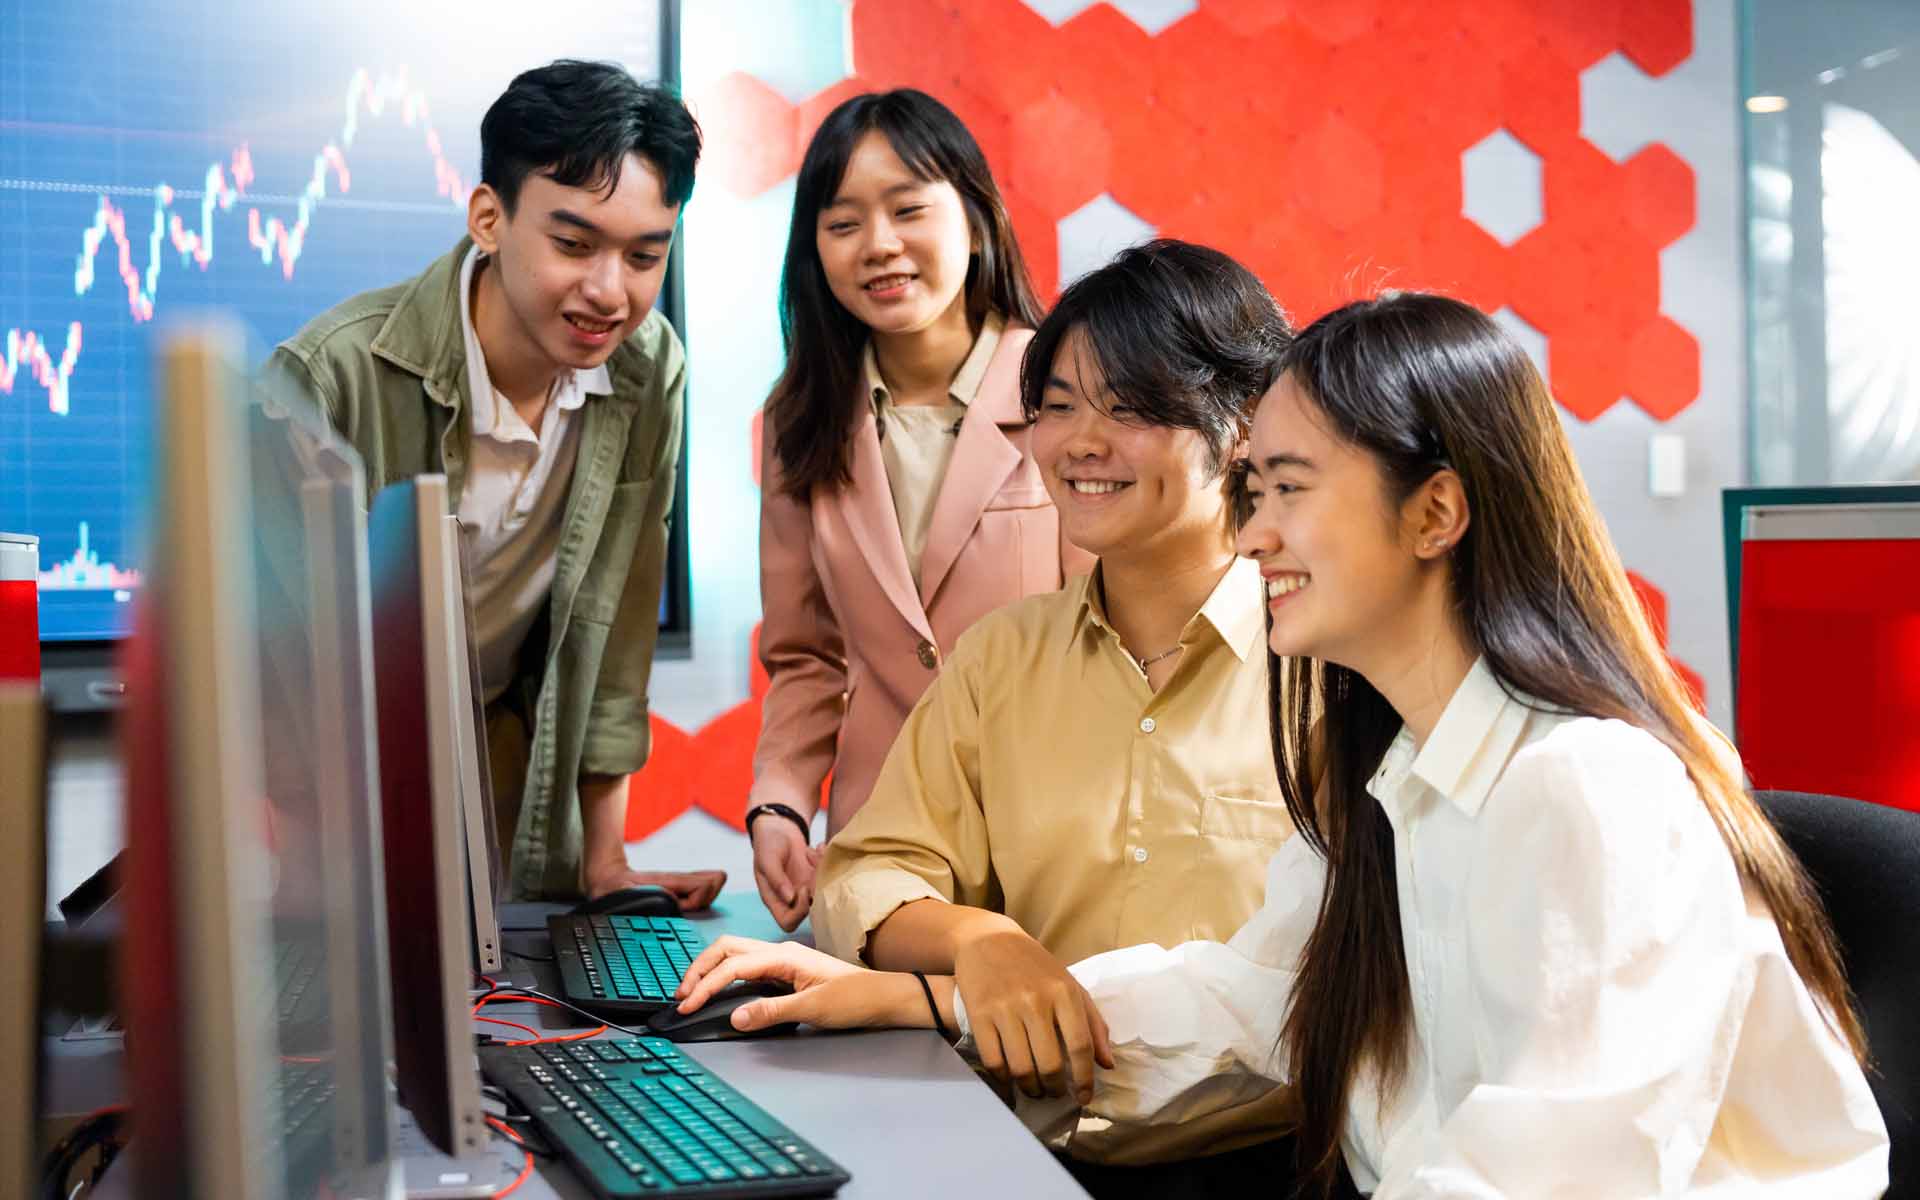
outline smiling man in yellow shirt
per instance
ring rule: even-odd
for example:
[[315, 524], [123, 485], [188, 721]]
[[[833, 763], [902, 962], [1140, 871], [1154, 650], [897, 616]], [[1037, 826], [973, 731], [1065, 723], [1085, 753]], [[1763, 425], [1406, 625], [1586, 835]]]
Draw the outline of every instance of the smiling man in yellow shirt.
[[[1035, 424], [1033, 448], [1069, 540], [1100, 557], [1093, 575], [989, 615], [964, 636], [896, 740], [869, 802], [826, 849], [812, 917], [821, 948], [885, 969], [951, 972], [966, 1004], [983, 1067], [1036, 1089], [1067, 1055], [1103, 1052], [1106, 1029], [1063, 963], [1128, 944], [1228, 938], [1261, 904], [1265, 863], [1293, 830], [1276, 786], [1266, 726], [1245, 716], [1265, 710], [1264, 600], [1256, 569], [1235, 557], [1232, 464], [1241, 453], [1249, 405], [1264, 392], [1291, 331], [1274, 300], [1246, 270], [1213, 250], [1166, 240], [1130, 250], [1070, 288], [1036, 334], [1023, 370], [1023, 405]], [[1285, 1130], [1286, 1099], [1278, 1095], [1099, 1154], [1108, 1163], [1168, 1163], [1212, 1154], [1151, 1179], [1157, 1195], [1270, 1183], [1291, 1164], [1270, 1140]]]

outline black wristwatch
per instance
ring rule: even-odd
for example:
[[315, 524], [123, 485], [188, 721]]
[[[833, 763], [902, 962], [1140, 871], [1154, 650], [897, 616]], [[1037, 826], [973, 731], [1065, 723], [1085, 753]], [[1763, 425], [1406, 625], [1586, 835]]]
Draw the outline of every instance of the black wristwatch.
[[810, 844], [810, 822], [795, 810], [787, 805], [776, 803], [764, 803], [755, 806], [748, 811], [745, 818], [746, 831], [750, 839], [753, 823], [757, 818], [770, 814], [782, 817], [794, 823], [801, 832], [804, 844]]

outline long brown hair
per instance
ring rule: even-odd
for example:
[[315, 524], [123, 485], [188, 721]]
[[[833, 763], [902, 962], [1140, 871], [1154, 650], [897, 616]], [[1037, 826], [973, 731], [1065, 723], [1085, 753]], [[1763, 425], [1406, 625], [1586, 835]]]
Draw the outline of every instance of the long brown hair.
[[[1858, 1060], [1866, 1060], [1865, 1042], [1825, 913], [1804, 871], [1753, 800], [1660, 648], [1584, 485], [1544, 384], [1525, 353], [1482, 312], [1432, 294], [1396, 293], [1338, 308], [1302, 331], [1283, 356], [1282, 371], [1320, 409], [1337, 435], [1372, 455], [1396, 504], [1443, 467], [1458, 473], [1473, 519], [1451, 555], [1450, 597], [1473, 647], [1505, 690], [1561, 711], [1626, 721], [1654, 735], [1682, 761], [1740, 873], [1766, 899], [1792, 962]], [[1327, 858], [1328, 883], [1303, 959], [1281, 1039], [1305, 1109], [1297, 1149], [1306, 1174], [1327, 1194], [1334, 1185], [1350, 1091], [1362, 1070], [1373, 1071], [1385, 1098], [1404, 1076], [1412, 1013], [1402, 937], [1391, 826], [1365, 786], [1403, 723], [1381, 694], [1353, 670], [1308, 659], [1271, 661], [1270, 716], [1276, 765], [1286, 804], [1302, 835]]]
[[907, 168], [922, 180], [950, 182], [958, 192], [977, 246], [964, 286], [969, 313], [997, 312], [1012, 324], [1033, 327], [1042, 313], [1003, 200], [976, 140], [956, 115], [933, 97], [911, 88], [853, 96], [830, 112], [810, 141], [797, 176], [780, 296], [780, 319], [787, 361], [764, 406], [767, 432], [788, 493], [802, 499], [816, 486], [841, 487], [850, 482], [850, 446], [862, 352], [869, 330], [833, 296], [816, 248], [818, 214], [835, 196], [857, 143], [867, 132], [880, 131]]

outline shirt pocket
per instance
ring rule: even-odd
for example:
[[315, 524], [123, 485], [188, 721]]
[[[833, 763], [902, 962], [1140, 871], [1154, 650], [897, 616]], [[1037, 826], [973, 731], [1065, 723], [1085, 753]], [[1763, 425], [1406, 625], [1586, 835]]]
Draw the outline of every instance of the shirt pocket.
[[1283, 802], [1276, 800], [1261, 800], [1221, 793], [1206, 793], [1202, 802], [1199, 827], [1201, 837], [1260, 842], [1276, 847], [1293, 832], [1294, 826]]

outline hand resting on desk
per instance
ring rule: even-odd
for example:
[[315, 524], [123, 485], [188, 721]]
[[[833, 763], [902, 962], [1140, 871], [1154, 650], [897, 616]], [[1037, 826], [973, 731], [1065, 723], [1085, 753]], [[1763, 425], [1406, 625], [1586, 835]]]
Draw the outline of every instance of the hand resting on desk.
[[[736, 1029], [748, 1031], [783, 1022], [798, 1022], [828, 1029], [873, 1028], [935, 1028], [934, 1014], [918, 981], [909, 973], [873, 971], [795, 943], [768, 943], [729, 935], [717, 939], [689, 966], [676, 993], [680, 1012], [693, 1012], [735, 980], [776, 980], [793, 985], [792, 995], [760, 999], [736, 1009], [731, 1018]], [[1030, 1047], [1023, 1041], [1025, 1070], [1017, 1081], [1032, 1094], [1066, 1095], [1069, 1085], [1083, 1104], [1091, 1097], [1093, 1066], [1113, 1066], [1110, 1048], [1085, 1046], [1085, 1053], [1066, 1052], [1058, 1035]], [[928, 977], [941, 1022], [951, 1031], [957, 1027], [954, 980], [946, 976]]]

